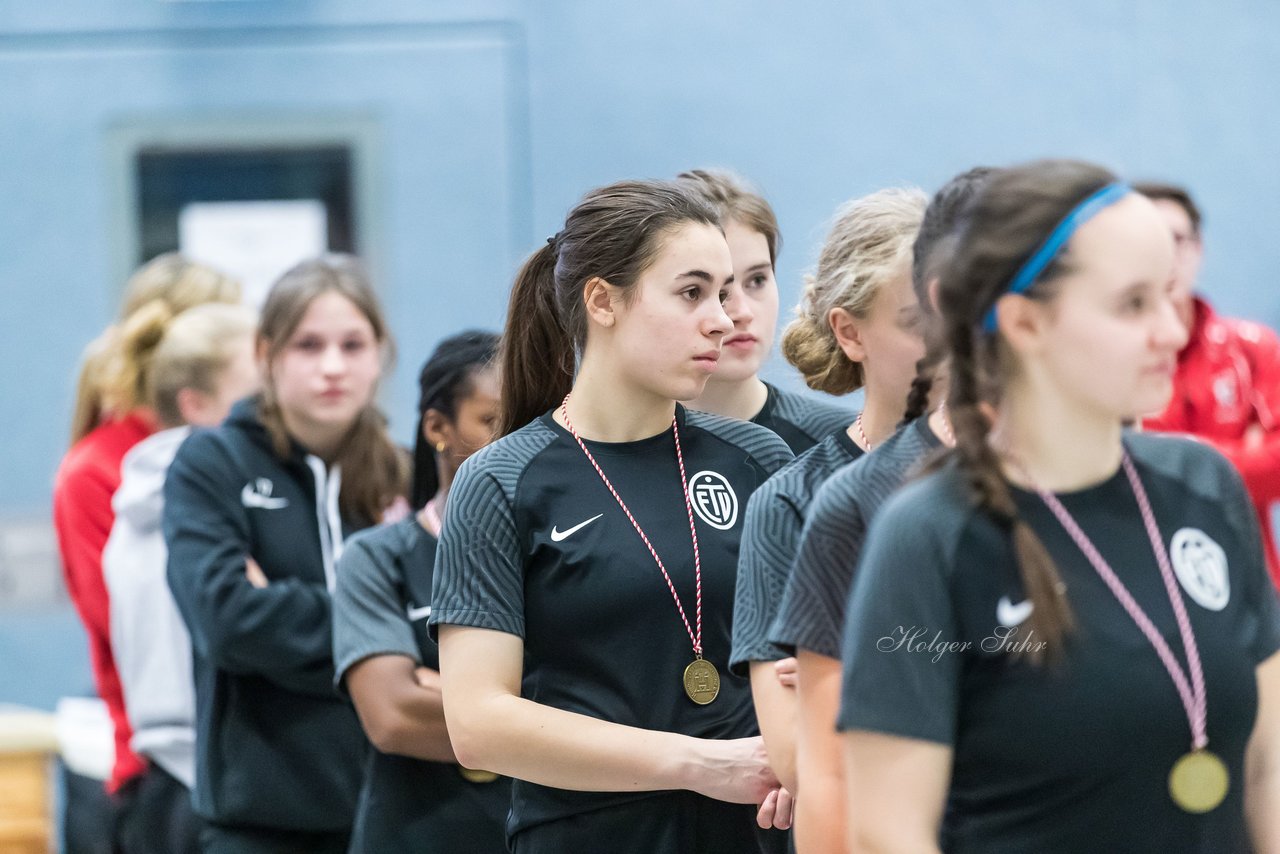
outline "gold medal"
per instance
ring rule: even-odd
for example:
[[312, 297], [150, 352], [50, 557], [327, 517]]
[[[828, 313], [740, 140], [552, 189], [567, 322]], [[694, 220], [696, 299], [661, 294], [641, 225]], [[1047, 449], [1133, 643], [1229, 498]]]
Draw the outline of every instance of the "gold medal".
[[1184, 811], [1194, 814], [1206, 813], [1216, 808], [1225, 798], [1229, 789], [1229, 777], [1227, 767], [1217, 755], [1205, 749], [1195, 749], [1181, 756], [1174, 765], [1169, 776], [1169, 791], [1174, 802]]
[[458, 766], [459, 774], [466, 780], [471, 783], [480, 784], [492, 783], [498, 779], [499, 775], [494, 772], [476, 769], [472, 769], [462, 766]]
[[686, 694], [695, 704], [706, 705], [712, 702], [718, 695], [720, 687], [720, 678], [714, 665], [704, 659], [699, 657], [689, 664], [684, 671], [683, 682]]

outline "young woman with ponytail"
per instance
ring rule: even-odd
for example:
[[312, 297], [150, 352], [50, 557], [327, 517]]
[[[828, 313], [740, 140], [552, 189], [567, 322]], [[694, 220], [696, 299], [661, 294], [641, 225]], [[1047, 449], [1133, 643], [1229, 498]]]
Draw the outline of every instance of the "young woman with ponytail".
[[[838, 211], [800, 305], [784, 334], [782, 351], [813, 389], [837, 395], [864, 388], [866, 405], [857, 418], [798, 457], [753, 494], [747, 506], [735, 601], [731, 666], [749, 674], [757, 715], [775, 769], [787, 789], [795, 791], [795, 750], [796, 706], [793, 657], [768, 640], [812, 496], [831, 473], [865, 453], [892, 434], [917, 363], [924, 351], [919, 312], [910, 279], [911, 250], [927, 201], [919, 190], [888, 189], [848, 203]], [[797, 817], [804, 808], [803, 800], [797, 804]]]
[[[776, 215], [767, 200], [742, 178], [728, 171], [698, 169], [682, 173], [677, 180], [700, 193], [717, 211], [733, 261], [734, 281], [727, 290], [724, 308], [734, 325], [723, 341], [720, 363], [698, 398], [688, 402], [690, 408], [751, 421], [777, 432], [797, 455], [849, 425], [853, 414], [845, 408], [781, 389], [761, 380], [758, 373], [772, 350], [779, 308], [779, 295], [775, 275], [776, 260], [782, 246]], [[829, 335], [816, 335], [816, 359], [829, 359]], [[848, 385], [837, 380], [834, 385]]]
[[206, 820], [205, 852], [346, 852], [368, 744], [353, 710], [335, 691], [330, 598], [346, 536], [374, 524], [405, 489], [401, 454], [388, 437], [374, 398], [379, 378], [391, 354], [391, 340], [371, 284], [359, 263], [351, 256], [331, 255], [295, 266], [274, 284], [263, 306], [256, 346], [264, 384], [261, 394], [238, 403], [220, 427], [193, 434], [180, 448], [165, 481], [164, 531], [169, 552], [167, 579], [192, 638], [196, 687], [197, 774], [193, 798], [196, 811]]
[[132, 736], [111, 644], [108, 592], [103, 577], [101, 558], [115, 518], [110, 501], [121, 483], [121, 463], [126, 452], [157, 429], [156, 418], [146, 399], [154, 352], [173, 318], [192, 307], [209, 302], [236, 303], [241, 296], [238, 283], [211, 269], [172, 254], [159, 256], [136, 271], [128, 281], [121, 317], [90, 346], [81, 367], [72, 430], [73, 443], [57, 470], [53, 493], [53, 518], [68, 591], [87, 633], [95, 686], [112, 719], [116, 757], [106, 788], [116, 796], [116, 808], [127, 812], [130, 798], [125, 785], [145, 773], [148, 764], [129, 748]]
[[[904, 382], [899, 382], [897, 400], [880, 395], [883, 412], [900, 412], [904, 395], [908, 401], [903, 425], [891, 435], [882, 434], [873, 453], [834, 473], [812, 499], [794, 560], [769, 637], [781, 651], [796, 655], [798, 679], [798, 725], [796, 729], [798, 784], [806, 793], [796, 806], [796, 843], [802, 854], [842, 849], [844, 837], [842, 749], [834, 727], [840, 692], [839, 651], [847, 596], [869, 521], [886, 498], [929, 456], [951, 439], [945, 413], [939, 410], [924, 418], [932, 394], [945, 393], [945, 373], [933, 306], [938, 274], [950, 252], [964, 212], [989, 172], [978, 168], [956, 177], [936, 193], [925, 211], [910, 251], [908, 278], [929, 346], [917, 365], [909, 394], [903, 395]], [[877, 402], [869, 398], [868, 409]]]
[[1256, 521], [1240, 478], [1216, 450], [1189, 440], [1123, 432], [1122, 424], [1165, 403], [1184, 332], [1169, 294], [1174, 245], [1154, 205], [1101, 168], [1073, 161], [1044, 161], [1000, 171], [981, 190], [938, 289], [950, 365], [949, 412], [958, 443], [943, 467], [895, 494], [873, 522], [850, 599], [839, 726], [844, 733], [850, 851], [1278, 851], [1280, 839], [1280, 605], [1267, 577]]
[[351, 851], [387, 853], [506, 852], [505, 820], [510, 804], [510, 780], [457, 765], [446, 727], [441, 700], [438, 648], [427, 632], [434, 562], [443, 514], [453, 480], [461, 463], [492, 440], [499, 410], [499, 380], [495, 360], [499, 336], [471, 330], [443, 340], [422, 367], [412, 489], [413, 516], [357, 535], [347, 546], [339, 563], [334, 601], [334, 654], [337, 685], [348, 691], [373, 746], [356, 814]]
[[620, 182], [591, 192], [571, 211], [562, 230], [528, 259], [513, 288], [501, 357], [503, 437], [465, 461], [451, 490], [435, 568], [431, 622], [438, 630], [445, 715], [459, 763], [515, 777], [508, 832], [516, 852], [734, 852], [786, 850], [786, 834], [760, 827], [789, 823], [789, 797], [781, 795], [756, 727], [747, 680], [727, 671], [734, 576], [745, 500], [792, 455], [778, 436], [755, 424], [687, 410], [676, 401], [696, 399], [715, 370], [732, 323], [722, 308], [734, 271], [717, 212], [687, 187], [671, 181]]

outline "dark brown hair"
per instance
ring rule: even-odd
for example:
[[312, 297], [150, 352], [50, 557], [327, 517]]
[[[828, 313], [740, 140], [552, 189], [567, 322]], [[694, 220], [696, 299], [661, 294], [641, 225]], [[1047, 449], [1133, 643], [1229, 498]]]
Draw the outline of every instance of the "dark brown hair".
[[1180, 186], [1161, 182], [1148, 181], [1133, 183], [1133, 189], [1139, 193], [1154, 201], [1166, 200], [1174, 202], [1184, 209], [1190, 221], [1194, 234], [1199, 236], [1201, 231], [1202, 215], [1200, 210], [1192, 198], [1188, 190]]
[[499, 436], [510, 434], [559, 403], [571, 389], [577, 360], [586, 338], [584, 287], [595, 276], [624, 291], [624, 296], [659, 254], [665, 238], [685, 223], [700, 223], [719, 227], [716, 211], [699, 195], [683, 184], [671, 181], [626, 181], [593, 190], [570, 212], [562, 230], [527, 259], [513, 285], [500, 353], [502, 413]]
[[[274, 283], [263, 306], [258, 332], [259, 342], [266, 345], [267, 369], [263, 371], [263, 386], [259, 418], [271, 436], [276, 453], [283, 458], [289, 456], [291, 443], [276, 396], [270, 365], [284, 349], [314, 299], [330, 291], [349, 299], [371, 324], [377, 342], [389, 364], [395, 350], [379, 302], [364, 268], [354, 256], [332, 254], [297, 264]], [[404, 491], [407, 474], [407, 462], [387, 434], [385, 418], [371, 399], [352, 424], [333, 462], [341, 465], [342, 479], [339, 503], [344, 515], [371, 525], [380, 519], [384, 510]]]
[[902, 422], [911, 421], [921, 416], [927, 408], [937, 368], [945, 358], [946, 349], [929, 293], [930, 283], [938, 280], [955, 248], [968, 208], [995, 170], [989, 167], [975, 167], [954, 177], [939, 189], [930, 200], [912, 250], [912, 283], [925, 323], [926, 354], [917, 364], [917, 370], [907, 401]]
[[[1058, 656], [1062, 641], [1074, 626], [1074, 618], [1055, 564], [1038, 536], [1019, 514], [999, 459], [989, 442], [990, 421], [983, 407], [997, 404], [1010, 359], [1000, 334], [983, 331], [983, 320], [1017, 272], [1063, 218], [1085, 198], [1116, 179], [1101, 167], [1075, 161], [1045, 160], [1001, 171], [991, 177], [971, 206], [965, 227], [939, 283], [939, 306], [951, 360], [948, 408], [957, 443], [953, 456], [967, 476], [975, 502], [1010, 533], [1025, 594], [1034, 604], [1028, 627], [1043, 641], [1049, 656]], [[1070, 246], [1044, 270], [1025, 295], [1046, 300], [1054, 298], [1058, 280], [1070, 265]], [[1031, 653], [1032, 661], [1044, 658]]]
[[776, 266], [776, 261], [781, 249], [781, 236], [776, 216], [769, 202], [741, 176], [726, 170], [695, 169], [678, 174], [677, 180], [685, 183], [704, 195], [718, 212], [722, 223], [732, 220], [764, 236], [769, 250], [771, 265]]

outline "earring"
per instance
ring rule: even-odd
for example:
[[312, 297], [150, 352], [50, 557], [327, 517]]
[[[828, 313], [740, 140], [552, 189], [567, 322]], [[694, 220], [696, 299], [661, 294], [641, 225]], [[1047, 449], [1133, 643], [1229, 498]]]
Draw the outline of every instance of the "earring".
[[442, 440], [441, 442], [437, 442], [435, 446], [435, 450], [439, 453], [443, 453], [446, 449], [446, 445]]

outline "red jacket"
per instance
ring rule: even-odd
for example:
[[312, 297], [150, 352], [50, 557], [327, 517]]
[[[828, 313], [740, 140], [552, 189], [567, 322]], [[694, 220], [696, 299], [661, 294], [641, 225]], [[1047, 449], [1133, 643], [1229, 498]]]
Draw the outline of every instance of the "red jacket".
[[146, 769], [145, 761], [129, 749], [132, 730], [127, 719], [120, 680], [110, 645], [108, 596], [101, 565], [102, 554], [114, 520], [111, 500], [121, 481], [121, 461], [126, 452], [155, 429], [151, 421], [138, 413], [102, 424], [76, 443], [61, 461], [54, 484], [54, 521], [68, 590], [86, 630], [96, 689], [108, 708], [114, 727], [115, 763], [106, 788], [112, 793]]
[[1241, 473], [1255, 505], [1264, 539], [1267, 561], [1274, 580], [1280, 586], [1280, 560], [1273, 517], [1280, 524], [1280, 340], [1273, 331], [1256, 323], [1217, 316], [1207, 303], [1197, 297], [1189, 342], [1179, 355], [1172, 399], [1162, 415], [1144, 420], [1145, 429], [1188, 433], [1210, 442], [1233, 462]]

